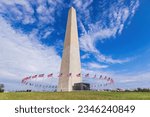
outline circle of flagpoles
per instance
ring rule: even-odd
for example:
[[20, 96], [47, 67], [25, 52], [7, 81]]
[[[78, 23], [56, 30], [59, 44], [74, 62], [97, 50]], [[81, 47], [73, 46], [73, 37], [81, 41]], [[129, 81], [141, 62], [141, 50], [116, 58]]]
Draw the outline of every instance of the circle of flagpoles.
[[52, 73], [48, 74], [38, 74], [25, 77], [22, 79], [21, 83], [26, 86], [27, 89], [31, 88], [29, 89], [36, 88], [37, 90], [48, 91], [55, 91], [57, 90], [57, 86], [58, 82], [57, 84], [59, 78], [64, 78], [61, 76], [66, 76], [70, 78], [74, 77], [74, 76], [78, 77], [82, 77], [84, 83], [85, 82], [90, 84], [90, 89], [92, 90], [96, 90], [107, 89], [105, 88], [109, 89], [112, 85], [113, 87], [114, 81], [111, 77], [109, 77], [104, 75], [94, 74], [87, 73], [85, 74], [77, 73], [79, 74], [74, 74], [70, 73], [66, 74], [60, 73], [58, 74]]

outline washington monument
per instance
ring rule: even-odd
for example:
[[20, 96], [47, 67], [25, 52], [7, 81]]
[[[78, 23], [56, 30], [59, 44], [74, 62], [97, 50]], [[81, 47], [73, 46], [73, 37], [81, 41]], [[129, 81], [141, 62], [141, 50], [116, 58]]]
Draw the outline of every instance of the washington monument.
[[72, 91], [75, 83], [79, 83], [82, 82], [81, 70], [80, 55], [78, 39], [78, 33], [77, 26], [76, 13], [75, 9], [72, 7], [71, 7], [68, 14], [68, 18], [66, 30], [64, 46], [62, 59], [60, 71], [60, 74], [58, 86], [58, 91]]

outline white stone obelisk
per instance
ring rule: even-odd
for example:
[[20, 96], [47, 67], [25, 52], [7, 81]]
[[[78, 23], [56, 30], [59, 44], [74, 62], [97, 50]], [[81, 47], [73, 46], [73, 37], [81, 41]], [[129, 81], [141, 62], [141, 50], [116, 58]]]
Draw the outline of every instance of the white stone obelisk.
[[60, 71], [61, 75], [62, 74], [59, 78], [58, 89], [58, 91], [72, 91], [74, 83], [78, 83], [82, 82], [82, 78], [83, 77], [79, 76], [76, 75], [81, 73], [81, 68], [80, 55], [78, 39], [78, 33], [77, 26], [76, 13], [75, 9], [72, 7], [71, 7], [68, 14], [68, 18], [66, 31], [65, 38], [63, 54], [62, 59]]

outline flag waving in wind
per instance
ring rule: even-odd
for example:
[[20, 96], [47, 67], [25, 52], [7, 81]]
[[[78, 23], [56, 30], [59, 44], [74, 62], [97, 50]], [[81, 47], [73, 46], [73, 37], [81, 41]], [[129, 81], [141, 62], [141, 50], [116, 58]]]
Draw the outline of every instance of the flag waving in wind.
[[53, 73], [49, 74], [48, 74], [47, 78], [48, 76], [48, 78], [53, 77]]
[[71, 77], [72, 75], [72, 73], [69, 73], [68, 76]]
[[44, 74], [39, 74], [38, 78], [39, 77], [44, 77]]
[[57, 76], [59, 77], [62, 77], [63, 73], [61, 73]]
[[114, 82], [113, 78], [112, 80], [111, 78], [110, 83], [112, 83], [113, 85]]
[[96, 78], [96, 76], [95, 74], [93, 78]]
[[37, 76], [38, 75], [34, 75], [33, 77], [32, 75], [32, 78], [36, 78]]
[[100, 75], [99, 79], [102, 79], [102, 75]]
[[80, 77], [81, 77], [81, 73], [80, 73], [75, 76]]
[[85, 75], [86, 78], [89, 77], [89, 73]]
[[107, 80], [108, 82], [110, 80], [110, 76]]

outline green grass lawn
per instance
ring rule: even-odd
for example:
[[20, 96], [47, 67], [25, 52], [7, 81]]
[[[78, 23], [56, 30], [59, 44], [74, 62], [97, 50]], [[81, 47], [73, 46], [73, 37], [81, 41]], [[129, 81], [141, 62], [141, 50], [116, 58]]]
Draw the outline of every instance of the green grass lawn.
[[106, 92], [88, 91], [81, 91], [79, 92], [14, 92], [4, 93], [0, 93], [0, 100], [150, 100], [150, 92]]

